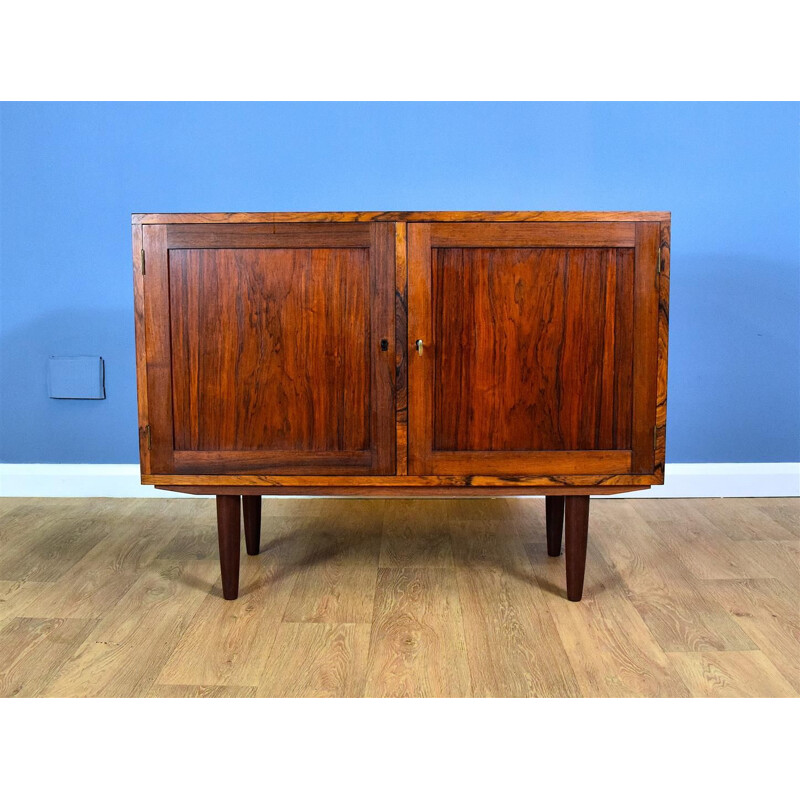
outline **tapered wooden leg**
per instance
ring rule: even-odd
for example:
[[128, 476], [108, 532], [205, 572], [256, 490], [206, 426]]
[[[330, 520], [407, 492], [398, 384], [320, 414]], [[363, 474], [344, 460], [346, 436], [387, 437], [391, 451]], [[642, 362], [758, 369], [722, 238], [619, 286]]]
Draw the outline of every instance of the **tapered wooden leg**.
[[564, 522], [564, 496], [547, 496], [545, 501], [546, 503], [546, 524], [547, 546], [548, 555], [554, 557], [561, 556], [562, 534]]
[[227, 600], [232, 600], [238, 597], [240, 551], [241, 521], [241, 497], [237, 495], [217, 495], [216, 500], [220, 564], [222, 581], [223, 597]]
[[261, 507], [262, 499], [260, 495], [243, 495], [242, 500], [246, 548], [248, 555], [258, 555], [260, 551], [261, 523]]
[[585, 568], [588, 531], [589, 509], [589, 495], [583, 496], [567, 496], [565, 506], [565, 533], [567, 597], [571, 601], [579, 601], [582, 596]]

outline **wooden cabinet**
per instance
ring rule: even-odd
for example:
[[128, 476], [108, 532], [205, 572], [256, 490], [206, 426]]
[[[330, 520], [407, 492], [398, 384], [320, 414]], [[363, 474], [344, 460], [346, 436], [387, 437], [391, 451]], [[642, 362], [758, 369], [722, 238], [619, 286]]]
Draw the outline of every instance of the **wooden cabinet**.
[[237, 595], [239, 531], [242, 501], [248, 552], [258, 552], [261, 494], [399, 495], [547, 495], [548, 551], [558, 555], [566, 508], [568, 597], [580, 599], [589, 495], [636, 490], [663, 482], [668, 298], [669, 213], [461, 213], [407, 213], [135, 214], [133, 220], [138, 380], [142, 481], [172, 490], [217, 495], [224, 596]]

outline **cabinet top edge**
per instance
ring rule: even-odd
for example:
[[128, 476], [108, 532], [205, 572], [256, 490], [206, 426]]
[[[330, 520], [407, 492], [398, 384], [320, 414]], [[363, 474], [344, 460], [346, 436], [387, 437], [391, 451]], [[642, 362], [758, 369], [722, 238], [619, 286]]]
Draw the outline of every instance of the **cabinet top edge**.
[[387, 212], [371, 211], [352, 211], [348, 212], [231, 212], [209, 213], [133, 213], [130, 218], [133, 225], [145, 224], [260, 223], [283, 222], [369, 222], [373, 221], [396, 222], [465, 222], [490, 221], [610, 222], [614, 221], [625, 222], [670, 222], [671, 213], [664, 211], [391, 211]]

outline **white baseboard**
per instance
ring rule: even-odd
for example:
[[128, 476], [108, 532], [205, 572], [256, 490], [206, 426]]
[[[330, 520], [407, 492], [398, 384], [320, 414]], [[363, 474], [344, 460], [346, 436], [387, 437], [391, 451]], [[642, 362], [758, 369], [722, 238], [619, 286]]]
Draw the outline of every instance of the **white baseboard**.
[[[0, 496], [13, 497], [131, 497], [191, 498], [197, 496], [180, 493], [165, 492], [139, 484], [139, 464], [0, 464]], [[607, 497], [649, 498], [688, 497], [757, 497], [800, 496], [800, 463], [782, 462], [778, 463], [731, 463], [667, 464], [665, 484], [645, 491], [622, 495], [612, 495]]]

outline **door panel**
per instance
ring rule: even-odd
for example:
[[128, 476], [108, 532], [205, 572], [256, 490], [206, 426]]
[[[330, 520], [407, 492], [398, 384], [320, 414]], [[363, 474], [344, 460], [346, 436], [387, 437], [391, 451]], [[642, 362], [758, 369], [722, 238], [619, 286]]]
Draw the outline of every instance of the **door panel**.
[[155, 394], [150, 390], [152, 434], [160, 463], [153, 471], [195, 474], [240, 472], [286, 474], [391, 474], [394, 461], [393, 373], [394, 227], [386, 223], [337, 225], [335, 231], [319, 231], [315, 225], [145, 226], [146, 272], [145, 299], [155, 309], [146, 333], [170, 368], [159, 370], [154, 363]]
[[[655, 266], [638, 253], [635, 223], [409, 224], [409, 265], [410, 471], [414, 474], [492, 475], [563, 475], [631, 472], [635, 458], [634, 410], [637, 373], [646, 382], [645, 369], [634, 370], [638, 353], [649, 349], [646, 331], [636, 333], [637, 284], [643, 291], [646, 276], [654, 286]], [[422, 356], [413, 347], [417, 339], [423, 339]], [[652, 291], [638, 300], [644, 305], [651, 301]], [[638, 322], [648, 324], [640, 310]], [[652, 349], [658, 341], [653, 327]]]

